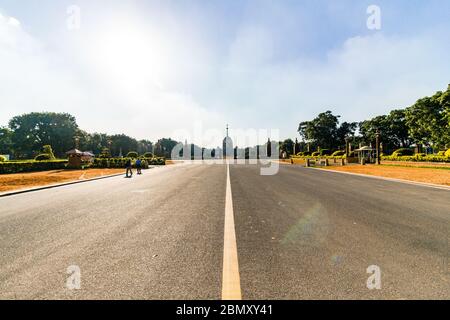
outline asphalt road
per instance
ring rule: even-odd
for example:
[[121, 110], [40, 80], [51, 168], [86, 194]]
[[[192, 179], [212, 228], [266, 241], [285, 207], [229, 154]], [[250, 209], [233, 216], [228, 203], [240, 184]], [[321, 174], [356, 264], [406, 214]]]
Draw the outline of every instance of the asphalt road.
[[[143, 175], [129, 179], [118, 177], [0, 198], [0, 299], [221, 299], [227, 174], [227, 164], [180, 164], [144, 171]], [[229, 167], [242, 299], [379, 299], [450, 298], [450, 209], [450, 191], [293, 166], [282, 165], [277, 175], [262, 176], [257, 165], [233, 165]], [[70, 290], [66, 287], [67, 267], [77, 265], [81, 272], [81, 290]], [[381, 273], [381, 289], [368, 290], [366, 283], [370, 275], [366, 270], [371, 265], [379, 266]]]

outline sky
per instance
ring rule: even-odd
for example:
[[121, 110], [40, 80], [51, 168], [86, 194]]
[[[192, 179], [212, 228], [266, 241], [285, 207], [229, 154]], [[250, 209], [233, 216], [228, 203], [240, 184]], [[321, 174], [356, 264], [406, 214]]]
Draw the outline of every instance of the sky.
[[[268, 130], [272, 138], [296, 138], [298, 123], [314, 118], [318, 113], [330, 110], [344, 121], [359, 121], [413, 104], [419, 98], [446, 89], [450, 81], [450, 1], [442, 0], [335, 1], [301, 0], [158, 0], [152, 1], [0, 0], [0, 125], [6, 125], [11, 117], [23, 113], [43, 111], [67, 112], [75, 116], [80, 127], [88, 132], [123, 133], [139, 139], [155, 140], [162, 137], [170, 137], [212, 147], [219, 145], [229, 123], [231, 136], [250, 130]], [[367, 27], [374, 14], [367, 8], [374, 5], [379, 8], [379, 28]], [[248, 144], [241, 139], [237, 144]]]

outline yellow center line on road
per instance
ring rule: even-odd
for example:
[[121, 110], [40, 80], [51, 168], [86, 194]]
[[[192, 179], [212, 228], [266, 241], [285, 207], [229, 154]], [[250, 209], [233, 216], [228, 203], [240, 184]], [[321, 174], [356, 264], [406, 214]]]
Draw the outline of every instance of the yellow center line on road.
[[240, 280], [237, 249], [235, 229], [232, 196], [230, 178], [230, 173], [229, 164], [227, 161], [227, 179], [226, 192], [225, 213], [224, 236], [223, 266], [222, 289], [222, 300], [241, 300], [241, 295]]

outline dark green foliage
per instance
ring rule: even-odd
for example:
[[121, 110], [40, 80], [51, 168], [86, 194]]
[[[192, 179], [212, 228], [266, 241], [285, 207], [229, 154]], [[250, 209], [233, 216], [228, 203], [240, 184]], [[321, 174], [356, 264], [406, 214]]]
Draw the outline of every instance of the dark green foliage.
[[165, 157], [163, 158], [170, 159], [171, 157], [172, 150], [178, 143], [178, 142], [169, 138], [161, 138], [163, 139], [159, 139], [157, 143], [155, 144], [155, 148], [154, 152], [156, 156], [161, 157]]
[[450, 84], [445, 92], [439, 91], [431, 97], [425, 97], [420, 99], [413, 105], [405, 110], [405, 116], [409, 134], [415, 142], [423, 144], [428, 144], [432, 143], [436, 146], [445, 147], [450, 144]]
[[138, 153], [134, 151], [131, 151], [127, 153], [127, 157], [130, 158], [134, 159], [138, 158]]
[[303, 140], [311, 142], [313, 147], [319, 147], [327, 149], [335, 149], [345, 145], [345, 137], [354, 135], [357, 124], [355, 123], [349, 123], [345, 122], [339, 125], [339, 116], [333, 115], [331, 111], [327, 111], [319, 114], [314, 120], [306, 121], [300, 123], [297, 131], [298, 131]]
[[341, 150], [339, 150], [334, 152], [333, 151], [332, 156], [343, 156], [345, 155], [345, 151]]
[[392, 155], [393, 156], [410, 156], [414, 155], [414, 151], [413, 149], [405, 148], [401, 148], [396, 150], [395, 150]]
[[99, 158], [111, 158], [111, 156], [109, 148], [105, 147], [104, 147], [101, 152], [99, 156]]
[[49, 160], [54, 159], [55, 159], [55, 157], [51, 146], [49, 145], [44, 145], [42, 151], [43, 154], [47, 154], [49, 156]]
[[327, 155], [331, 155], [331, 150], [327, 149], [321, 149], [320, 151], [320, 155], [323, 156]]
[[54, 152], [57, 156], [64, 156], [64, 153], [73, 147], [73, 138], [78, 130], [78, 127], [74, 117], [66, 113], [43, 112], [41, 113], [35, 112], [14, 117], [9, 122], [9, 128], [13, 131], [12, 140], [14, 147], [14, 153], [17, 158], [29, 158], [40, 151], [42, 145], [49, 145], [53, 146]]
[[51, 160], [55, 158], [52, 158], [50, 154], [45, 153], [37, 155], [34, 159], [36, 161], [40, 161]]
[[153, 158], [154, 157], [153, 153], [149, 152], [145, 152], [143, 156], [146, 158]]

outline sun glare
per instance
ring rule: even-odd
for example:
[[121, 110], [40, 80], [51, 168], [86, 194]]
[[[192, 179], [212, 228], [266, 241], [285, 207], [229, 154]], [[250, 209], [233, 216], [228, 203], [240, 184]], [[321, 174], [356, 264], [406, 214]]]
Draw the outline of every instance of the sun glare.
[[123, 87], [143, 87], [151, 86], [162, 87], [161, 75], [164, 71], [164, 62], [163, 45], [157, 36], [147, 30], [143, 30], [131, 25], [123, 25], [98, 37], [98, 49], [95, 53], [103, 69], [111, 80], [119, 84]]

